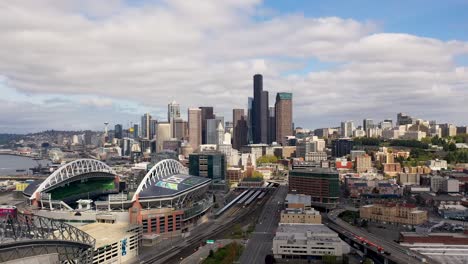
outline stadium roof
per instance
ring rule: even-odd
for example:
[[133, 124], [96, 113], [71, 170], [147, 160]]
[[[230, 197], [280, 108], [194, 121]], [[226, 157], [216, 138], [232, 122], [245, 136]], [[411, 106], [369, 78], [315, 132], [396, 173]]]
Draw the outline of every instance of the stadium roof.
[[177, 174], [167, 177], [161, 179], [156, 182], [151, 183], [147, 188], [142, 190], [139, 195], [139, 198], [146, 198], [168, 196], [173, 196], [175, 195], [208, 183], [212, 180], [207, 178], [188, 175], [182, 174]]

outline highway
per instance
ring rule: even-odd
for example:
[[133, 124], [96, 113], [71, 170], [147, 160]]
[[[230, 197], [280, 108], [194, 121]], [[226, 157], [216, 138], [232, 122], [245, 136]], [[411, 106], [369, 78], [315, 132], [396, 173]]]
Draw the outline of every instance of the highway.
[[[339, 209], [328, 213], [328, 217], [324, 217], [324, 223], [328, 222], [336, 225], [348, 231], [366, 239], [382, 247], [383, 247], [384, 251], [391, 253], [391, 254], [388, 258], [398, 263], [421, 263], [421, 259], [424, 258], [426, 259], [426, 263], [435, 264], [439, 263], [419, 253], [410, 251], [409, 249], [398, 244], [393, 241], [389, 241], [370, 233], [363, 229], [353, 226], [342, 220], [337, 216], [345, 210]], [[333, 228], [329, 223], [329, 227]]]
[[279, 202], [283, 203], [287, 194], [288, 189], [287, 186], [279, 186], [264, 206], [261, 214], [256, 225], [255, 230], [252, 234], [242, 255], [239, 262], [243, 264], [255, 264], [264, 263], [265, 255], [271, 254], [272, 246], [272, 242], [279, 222], [280, 214], [278, 211], [282, 205], [279, 204]]

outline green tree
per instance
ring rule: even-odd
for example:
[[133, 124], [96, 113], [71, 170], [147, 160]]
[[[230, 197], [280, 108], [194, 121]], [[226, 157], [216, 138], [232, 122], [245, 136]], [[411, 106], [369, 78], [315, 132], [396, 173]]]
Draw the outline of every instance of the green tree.
[[254, 172], [253, 170], [252, 177], [253, 178], [262, 178], [263, 180], [263, 174], [260, 172], [255, 170]]
[[277, 163], [278, 159], [276, 156], [272, 155], [265, 155], [257, 159], [257, 164], [273, 163]]
[[456, 151], [457, 148], [456, 147], [455, 143], [451, 142], [450, 144], [449, 142], [448, 149], [450, 151]]

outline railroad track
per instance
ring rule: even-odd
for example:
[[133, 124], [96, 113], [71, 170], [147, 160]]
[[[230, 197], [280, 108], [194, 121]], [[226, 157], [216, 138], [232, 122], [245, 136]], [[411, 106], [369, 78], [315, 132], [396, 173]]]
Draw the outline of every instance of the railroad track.
[[[231, 228], [233, 224], [240, 222], [245, 218], [243, 217], [249, 216], [256, 210], [261, 207], [266, 203], [267, 199], [262, 199], [261, 202], [250, 206], [249, 209], [231, 219], [228, 223], [222, 225], [215, 228], [209, 232], [204, 233], [190, 237], [180, 245], [176, 246], [165, 251], [157, 255], [151, 257], [147, 259], [141, 261], [140, 264], [159, 263], [169, 264], [170, 263], [178, 263], [180, 260], [173, 257], [185, 250], [188, 250], [195, 247], [199, 244], [206, 240], [217, 236], [225, 232]], [[241, 208], [237, 208], [229, 216], [233, 214], [238, 212]]]

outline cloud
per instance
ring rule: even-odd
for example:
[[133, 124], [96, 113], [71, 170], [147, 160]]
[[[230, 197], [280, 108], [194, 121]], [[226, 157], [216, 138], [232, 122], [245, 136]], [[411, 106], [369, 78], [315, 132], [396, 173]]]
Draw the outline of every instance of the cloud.
[[[455, 62], [457, 56], [468, 54], [468, 43], [460, 41], [446, 41], [398, 33], [387, 33], [374, 22], [332, 17], [312, 18], [299, 14], [279, 14], [269, 11], [269, 17], [256, 19], [265, 9], [260, 0], [158, 1], [129, 6], [125, 1], [112, 1], [103, 5], [96, 1], [85, 1], [81, 6], [70, 0], [26, 1], [0, 2], [0, 75], [6, 76], [6, 84], [21, 93], [46, 96], [80, 97], [77, 102], [83, 106], [107, 108], [118, 116], [126, 106], [118, 107], [118, 100], [126, 100], [157, 111], [164, 111], [168, 102], [175, 99], [185, 108], [201, 105], [213, 105], [219, 113], [231, 118], [231, 108], [246, 107], [247, 97], [252, 95], [252, 74], [263, 72], [265, 88], [270, 91], [270, 102], [277, 91], [292, 91], [294, 95], [294, 110], [296, 123], [306, 127], [332, 125], [341, 119], [370, 117], [383, 118], [401, 111], [458, 123], [466, 122], [467, 103], [462, 100], [468, 97], [468, 70]], [[311, 69], [307, 74], [293, 74], [298, 70], [305, 68], [311, 60], [335, 65], [325, 70]], [[87, 116], [78, 111], [69, 113], [83, 124], [87, 122]], [[52, 125], [53, 121], [40, 118], [42, 123]], [[45, 105], [35, 104], [36, 107], [48, 110]], [[8, 112], [0, 114], [6, 121]], [[162, 113], [152, 113], [156, 116], [166, 116]]]

